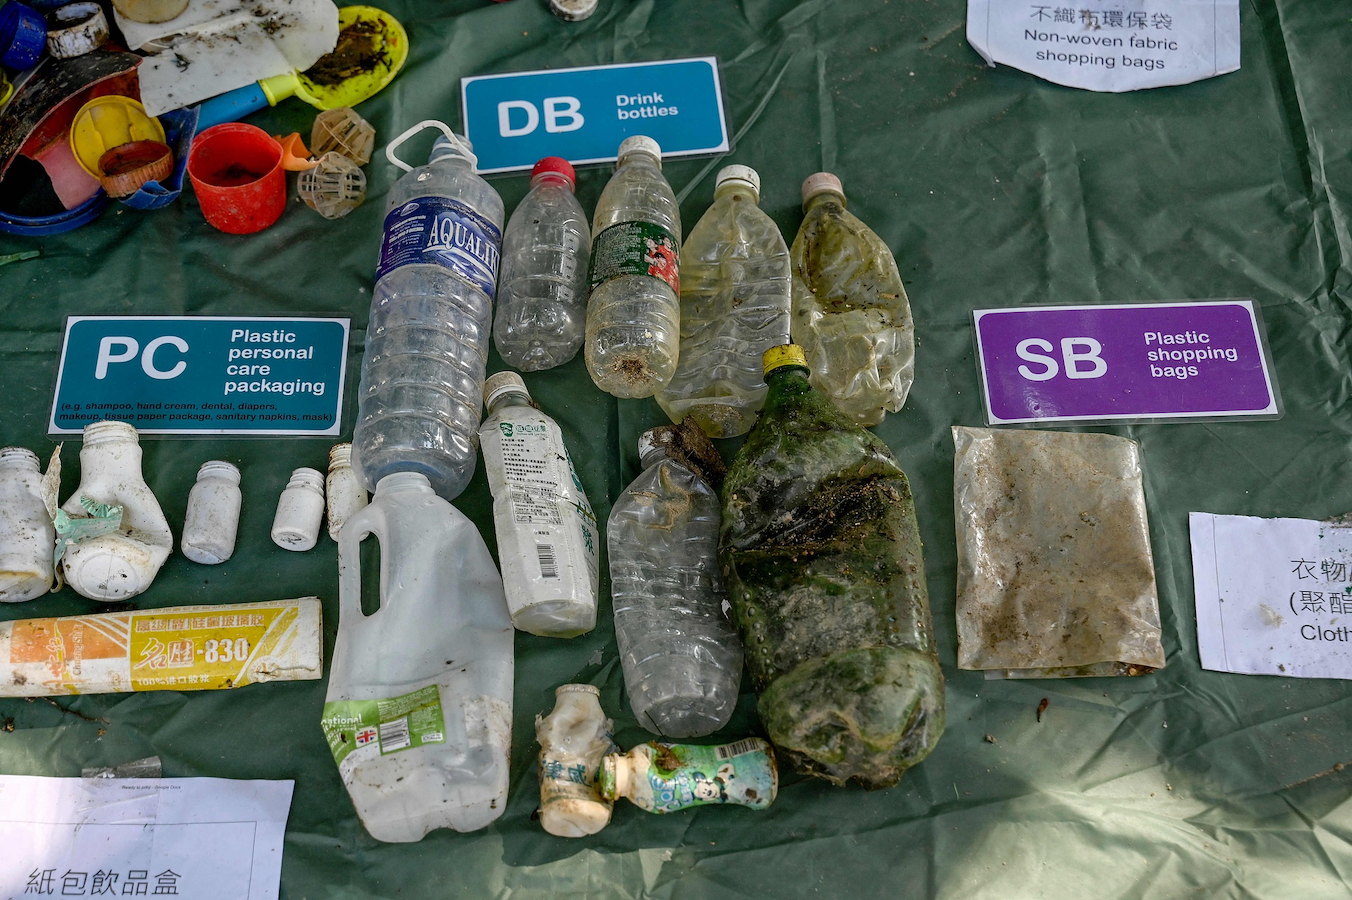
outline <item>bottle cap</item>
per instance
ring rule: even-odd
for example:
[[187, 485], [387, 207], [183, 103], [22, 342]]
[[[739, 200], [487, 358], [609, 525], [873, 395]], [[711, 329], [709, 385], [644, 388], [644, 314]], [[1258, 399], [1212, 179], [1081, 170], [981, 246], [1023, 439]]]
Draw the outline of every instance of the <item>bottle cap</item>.
[[828, 172], [819, 172], [809, 176], [802, 184], [802, 199], [805, 204], [811, 197], [824, 192], [830, 191], [844, 196], [843, 187], [838, 177]]
[[635, 135], [625, 139], [619, 146], [617, 153], [617, 159], [622, 160], [627, 156], [636, 152], [642, 152], [654, 157], [660, 164], [661, 158], [661, 147], [655, 139], [641, 135]]
[[534, 166], [531, 173], [532, 180], [537, 176], [543, 173], [555, 173], [560, 174], [567, 178], [571, 188], [576, 182], [575, 171], [572, 165], [565, 159], [554, 156], [550, 156], [540, 159]]
[[721, 169], [716, 176], [716, 190], [724, 184], [730, 182], [738, 182], [746, 185], [759, 196], [761, 183], [758, 173], [752, 167], [741, 165], [730, 165]]
[[484, 401], [486, 406], [491, 406], [497, 398], [504, 394], [512, 392], [523, 394], [529, 397], [529, 393], [521, 376], [514, 372], [506, 371], [494, 374], [487, 379], [484, 386]]
[[549, 6], [551, 11], [558, 17], [566, 21], [574, 22], [583, 20], [591, 16], [598, 8], [599, 0], [550, 0]]
[[641, 434], [638, 443], [638, 449], [640, 464], [646, 466], [655, 453], [665, 456], [665, 450], [657, 442], [655, 438], [658, 429], [649, 429]]
[[808, 368], [803, 348], [795, 344], [785, 344], [772, 347], [765, 351], [763, 355], [763, 372], [768, 375], [772, 370], [786, 366], [798, 366]]

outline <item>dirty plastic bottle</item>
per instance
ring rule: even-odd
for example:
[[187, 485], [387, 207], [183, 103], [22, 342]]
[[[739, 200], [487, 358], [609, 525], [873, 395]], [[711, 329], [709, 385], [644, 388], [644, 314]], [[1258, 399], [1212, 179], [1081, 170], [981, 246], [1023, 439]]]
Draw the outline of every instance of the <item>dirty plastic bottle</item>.
[[731, 466], [724, 485], [721, 554], [733, 615], [748, 649], [747, 662], [758, 696], [758, 712], [768, 735], [785, 760], [801, 770], [839, 784], [853, 778], [870, 788], [890, 787], [932, 750], [943, 732], [945, 715], [944, 681], [935, 649], [917, 512], [907, 479], [888, 447], [810, 386], [803, 350], [791, 345], [768, 350], [764, 363], [769, 390], [763, 412]]
[[85, 425], [80, 455], [81, 483], [61, 509], [76, 519], [88, 514], [80, 500], [121, 507], [121, 527], [117, 530], [67, 546], [61, 559], [65, 581], [81, 596], [107, 602], [121, 601], [147, 590], [172, 551], [173, 537], [161, 507], [142, 475], [142, 453], [137, 430], [128, 423], [109, 420]]
[[[460, 495], [473, 474], [477, 453], [477, 438], [504, 211], [498, 192], [474, 172], [475, 158], [467, 142], [439, 123], [423, 122], [392, 142], [386, 151], [390, 160], [408, 171], [389, 191], [384, 235], [367, 330], [353, 443], [353, 467], [368, 490], [390, 473], [408, 471], [425, 474], [439, 495], [448, 500]], [[393, 150], [406, 138], [427, 125], [443, 129], [426, 165], [413, 170], [393, 156]]]
[[792, 341], [803, 348], [811, 369], [811, 383], [860, 426], [880, 424], [886, 413], [901, 410], [914, 378], [914, 326], [909, 302], [890, 248], [871, 230], [848, 210], [839, 178], [824, 172], [807, 177], [802, 186], [804, 218], [791, 249], [793, 306]]
[[53, 524], [44, 503], [39, 459], [33, 452], [21, 447], [0, 448], [0, 602], [21, 602], [39, 597], [51, 588], [54, 578], [53, 553], [55, 534]]
[[702, 440], [715, 461], [718, 454], [693, 424], [688, 429], [667, 427], [645, 431], [638, 443], [643, 471], [615, 501], [608, 523], [608, 545], [616, 635], [628, 694], [636, 719], [657, 735], [680, 738], [707, 735], [727, 724], [736, 704], [742, 669], [742, 646], [724, 612], [725, 594], [717, 560], [717, 539], [720, 517], [718, 496], [708, 477], [695, 469], [709, 458], [685, 453], [689, 440]]
[[733, 164], [717, 174], [714, 203], [691, 231], [681, 250], [680, 341], [679, 361], [674, 377], [657, 395], [657, 402], [675, 423], [691, 415], [711, 438], [733, 437], [748, 432], [767, 392], [760, 364], [763, 351], [788, 341], [790, 309], [790, 266], [787, 246], [775, 222], [759, 208], [760, 178], [753, 168]]
[[339, 443], [330, 448], [329, 467], [325, 485], [327, 529], [331, 538], [336, 541], [343, 525], [353, 515], [368, 504], [370, 498], [352, 468], [351, 461], [352, 448], [350, 443]]
[[484, 388], [488, 416], [480, 429], [485, 468], [493, 498], [494, 520], [508, 609], [516, 628], [537, 635], [568, 638], [587, 632], [596, 626], [599, 535], [596, 520], [554, 420], [534, 407], [520, 375], [501, 371], [488, 379]]
[[[396, 473], [381, 480], [370, 504], [347, 521], [339, 535], [340, 618], [322, 724], [341, 775], [363, 825], [376, 840], [412, 843], [441, 826], [464, 832], [484, 827], [503, 813], [508, 785], [513, 674], [513, 634], [500, 579], [488, 550], [473, 523], [431, 489], [428, 479], [419, 473]], [[366, 616], [361, 599], [360, 542], [371, 534], [378, 539], [381, 557], [379, 609]]]
[[510, 217], [503, 241], [502, 265], [493, 336], [500, 355], [506, 363], [527, 373], [547, 369], [569, 362], [582, 345], [585, 329], [587, 294], [587, 264], [591, 241], [585, 214], [574, 194], [575, 174], [572, 165], [557, 156], [539, 160], [532, 170], [531, 189]]
[[647, 812], [662, 814], [703, 805], [740, 805], [760, 810], [768, 808], [777, 796], [778, 772], [773, 749], [761, 738], [747, 738], [730, 744], [707, 746], [651, 742], [637, 746], [627, 753], [606, 755], [602, 762], [599, 784], [601, 797], [612, 802], [623, 797]]
[[304, 552], [312, 549], [317, 543], [325, 511], [325, 477], [319, 471], [308, 467], [294, 469], [279, 499], [271, 531], [271, 538], [277, 546], [291, 551]]
[[676, 368], [679, 346], [679, 246], [681, 234], [679, 207], [661, 169], [661, 150], [656, 140], [643, 136], [631, 136], [620, 144], [616, 171], [602, 192], [593, 217], [589, 302], [586, 322], [585, 359], [595, 385], [617, 397], [640, 398], [651, 396], [670, 380]]
[[600, 796], [597, 785], [603, 756], [617, 750], [612, 737], [613, 725], [600, 706], [598, 688], [588, 684], [566, 684], [557, 688], [555, 706], [548, 716], [537, 716], [535, 726], [539, 744], [540, 822], [545, 831], [556, 836], [581, 837], [599, 832], [609, 823], [613, 804]]
[[231, 558], [235, 547], [242, 500], [240, 486], [241, 476], [237, 467], [226, 461], [212, 460], [205, 463], [199, 468], [196, 481], [189, 494], [181, 542], [181, 549], [185, 557], [200, 564], [211, 565], [219, 564]]

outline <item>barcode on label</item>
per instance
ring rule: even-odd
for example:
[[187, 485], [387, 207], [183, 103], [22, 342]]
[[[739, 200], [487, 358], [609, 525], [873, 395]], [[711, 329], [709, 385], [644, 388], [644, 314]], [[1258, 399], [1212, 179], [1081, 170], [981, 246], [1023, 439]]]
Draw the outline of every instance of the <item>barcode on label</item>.
[[381, 753], [385, 754], [408, 748], [411, 744], [409, 725], [409, 720], [406, 716], [391, 722], [387, 722], [379, 724], [380, 748]]
[[553, 545], [541, 544], [536, 545], [542, 578], [559, 578], [557, 559]]
[[730, 744], [718, 746], [716, 750], [717, 760], [724, 761], [745, 754], [759, 751], [762, 747], [762, 740], [755, 738], [746, 738]]

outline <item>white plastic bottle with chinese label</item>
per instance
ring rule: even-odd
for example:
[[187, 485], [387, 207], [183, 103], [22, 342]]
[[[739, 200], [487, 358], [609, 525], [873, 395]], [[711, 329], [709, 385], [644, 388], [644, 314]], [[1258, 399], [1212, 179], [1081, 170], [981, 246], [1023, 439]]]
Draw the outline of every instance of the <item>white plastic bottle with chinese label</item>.
[[36, 598], [49, 590], [54, 579], [53, 556], [55, 532], [43, 500], [38, 456], [19, 446], [0, 449], [0, 602], [18, 602]]
[[548, 716], [536, 716], [536, 737], [540, 745], [540, 822], [545, 831], [556, 836], [581, 837], [599, 832], [610, 822], [613, 803], [600, 797], [598, 785], [601, 763], [606, 754], [619, 752], [612, 738], [613, 724], [599, 705], [599, 689], [589, 684], [565, 684], [556, 689], [556, 704]]
[[[321, 726], [360, 819], [374, 839], [391, 842], [416, 842], [436, 827], [465, 832], [483, 828], [503, 813], [508, 788], [513, 676], [513, 633], [498, 572], [475, 524], [433, 491], [426, 475], [398, 472], [381, 479], [371, 503], [346, 521], [339, 535], [340, 620]], [[363, 613], [359, 543], [373, 534], [380, 544], [380, 606], [374, 613]]]
[[513, 372], [503, 372], [490, 377], [484, 388], [488, 415], [479, 431], [486, 471], [494, 500], [494, 519], [508, 608], [516, 629], [543, 636], [571, 637], [587, 632], [595, 626], [597, 610], [599, 534], [596, 519], [572, 464], [557, 423], [533, 406], [523, 380]]

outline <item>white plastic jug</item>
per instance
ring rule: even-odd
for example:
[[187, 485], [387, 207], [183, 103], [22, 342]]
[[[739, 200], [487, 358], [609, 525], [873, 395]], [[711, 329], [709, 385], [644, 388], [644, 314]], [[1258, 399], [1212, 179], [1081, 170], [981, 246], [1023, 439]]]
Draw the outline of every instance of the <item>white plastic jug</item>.
[[[508, 784], [513, 676], [513, 631], [499, 574], [477, 528], [448, 502], [436, 495], [422, 473], [396, 473], [381, 479], [371, 503], [347, 520], [339, 535], [340, 618], [322, 724], [342, 776], [361, 821], [373, 838], [391, 842], [418, 841], [434, 828], [448, 827], [465, 833], [486, 826], [504, 812]], [[381, 554], [380, 609], [366, 616], [361, 607], [360, 542], [370, 534], [378, 538]]]

